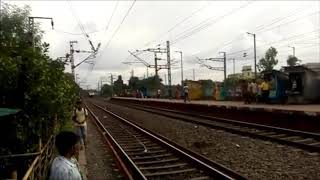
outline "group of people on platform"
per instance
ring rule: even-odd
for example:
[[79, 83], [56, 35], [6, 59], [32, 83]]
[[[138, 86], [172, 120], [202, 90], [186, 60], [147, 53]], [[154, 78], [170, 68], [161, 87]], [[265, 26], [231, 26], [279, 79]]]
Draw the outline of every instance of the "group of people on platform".
[[269, 101], [269, 96], [271, 87], [274, 82], [274, 81], [273, 77], [270, 81], [266, 78], [265, 77], [263, 81], [261, 84], [257, 84], [255, 80], [250, 80], [252, 81], [246, 82], [244, 81], [241, 86], [242, 96], [245, 104], [249, 104], [253, 102], [259, 102], [268, 103]]
[[82, 150], [86, 147], [87, 143], [86, 136], [87, 138], [87, 124], [86, 122], [88, 118], [88, 112], [86, 108], [82, 104], [81, 100], [76, 101], [76, 106], [74, 110], [72, 119], [74, 124], [74, 128], [75, 132], [69, 131], [65, 131], [61, 132], [56, 136], [55, 140], [55, 144], [59, 154], [53, 161], [50, 169], [49, 176], [49, 180], [82, 180], [85, 178], [82, 173], [78, 162], [79, 158], [79, 154], [81, 150]]
[[[181, 87], [179, 84], [176, 88], [175, 95], [176, 100], [177, 99], [180, 99], [182, 97], [184, 99], [184, 103], [185, 102], [189, 101], [190, 103], [189, 92], [189, 88], [186, 82], [182, 88]], [[138, 98], [145, 98], [148, 96], [144, 95], [147, 93], [145, 93], [141, 90], [137, 89], [135, 93], [135, 97]], [[156, 92], [156, 98], [158, 98], [158, 99], [163, 97], [163, 95], [161, 89], [158, 89]]]

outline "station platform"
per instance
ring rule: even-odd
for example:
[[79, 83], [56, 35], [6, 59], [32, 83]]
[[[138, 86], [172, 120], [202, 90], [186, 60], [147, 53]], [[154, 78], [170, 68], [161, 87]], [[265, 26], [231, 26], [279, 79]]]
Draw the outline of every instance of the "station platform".
[[219, 107], [229, 109], [236, 109], [240, 110], [243, 109], [253, 111], [258, 111], [275, 112], [289, 114], [297, 114], [295, 113], [304, 114], [310, 116], [319, 116], [320, 118], [320, 104], [298, 105], [291, 105], [269, 104], [254, 104], [256, 103], [249, 104], [245, 104], [241, 101], [225, 101], [203, 100], [194, 100], [186, 103], [182, 100], [172, 99], [166, 99], [144, 98], [132, 98], [120, 97], [116, 97], [112, 99], [126, 99], [128, 100], [147, 101], [161, 102], [172, 103], [191, 104], [198, 105], [212, 106]]
[[291, 105], [269, 104], [245, 104], [240, 101], [225, 101], [203, 100], [195, 100], [190, 102], [184, 103], [183, 100], [171, 99], [137, 98], [119, 97], [111, 98], [111, 102], [127, 103], [135, 103], [137, 104], [155, 107], [164, 108], [181, 111], [186, 111], [191, 113], [207, 115], [219, 118], [225, 118], [240, 121], [284, 128], [311, 132], [320, 133], [320, 104], [300, 105]]

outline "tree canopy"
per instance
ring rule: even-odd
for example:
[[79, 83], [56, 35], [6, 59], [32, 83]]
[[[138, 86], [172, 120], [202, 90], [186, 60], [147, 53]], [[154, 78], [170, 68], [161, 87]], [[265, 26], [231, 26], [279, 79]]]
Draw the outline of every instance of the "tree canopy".
[[259, 60], [259, 62], [257, 66], [258, 66], [259, 71], [268, 71], [273, 70], [274, 66], [276, 66], [278, 64], [278, 60], [276, 58], [278, 51], [273, 47], [271, 47], [266, 51], [265, 56], [265, 57]]
[[114, 83], [114, 88], [113, 86], [114, 92], [115, 94], [119, 96], [122, 96], [124, 92], [124, 84], [122, 78], [121, 74], [120, 76], [119, 74], [118, 78]]
[[[18, 146], [24, 148], [14, 150], [0, 145], [0, 154], [32, 152], [36, 151], [38, 140], [40, 137], [44, 141], [55, 132], [54, 127], [60, 128], [66, 121], [71, 119], [71, 113], [79, 88], [68, 74], [64, 73], [65, 67], [65, 62], [58, 60], [54, 60], [47, 55], [49, 44], [42, 41], [42, 31], [36, 23], [32, 30], [29, 26], [28, 19], [31, 9], [27, 6], [21, 8], [14, 5], [9, 5], [4, 3], [1, 10], [0, 39], [0, 95], [1, 99], [0, 106], [5, 107], [21, 109], [28, 119], [18, 119], [15, 125], [17, 134], [14, 143]], [[32, 36], [35, 36], [34, 41], [35, 49], [32, 45]]]
[[295, 66], [299, 63], [298, 62], [302, 61], [300, 60], [296, 57], [292, 55], [289, 55], [287, 59], [287, 65], [290, 66]]

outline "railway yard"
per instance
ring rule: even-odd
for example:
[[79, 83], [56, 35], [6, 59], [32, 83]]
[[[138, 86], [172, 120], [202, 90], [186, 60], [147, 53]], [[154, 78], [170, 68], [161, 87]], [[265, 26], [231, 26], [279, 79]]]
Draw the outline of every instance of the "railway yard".
[[106, 179], [121, 179], [125, 178], [132, 179], [318, 179], [320, 175], [320, 145], [318, 133], [277, 127], [240, 121], [236, 119], [219, 118], [212, 115], [200, 113], [190, 113], [193, 111], [186, 111], [156, 107], [117, 99], [106, 99], [98, 97], [84, 99], [85, 103], [91, 114], [88, 133], [91, 140], [86, 151], [88, 161], [87, 174], [88, 179], [96, 179], [93, 177], [106, 177]]

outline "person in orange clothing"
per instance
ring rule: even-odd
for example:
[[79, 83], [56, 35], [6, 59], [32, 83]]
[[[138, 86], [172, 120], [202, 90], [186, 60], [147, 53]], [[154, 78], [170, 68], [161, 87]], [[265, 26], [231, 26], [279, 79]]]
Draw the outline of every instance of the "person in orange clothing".
[[179, 84], [176, 88], [176, 89], [175, 93], [176, 99], [180, 99], [180, 93], [181, 95], [180, 90], [180, 86]]

